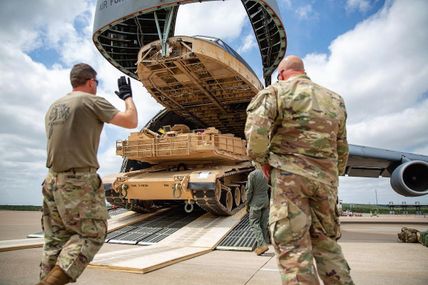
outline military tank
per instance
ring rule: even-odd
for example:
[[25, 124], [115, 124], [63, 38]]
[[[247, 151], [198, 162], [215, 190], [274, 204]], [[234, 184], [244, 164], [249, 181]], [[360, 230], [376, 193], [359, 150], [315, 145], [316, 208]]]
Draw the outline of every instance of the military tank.
[[216, 215], [232, 215], [246, 200], [244, 187], [248, 173], [252, 168], [245, 151], [245, 141], [230, 134], [222, 134], [214, 128], [192, 130], [186, 125], [177, 124], [169, 128], [165, 126], [166, 132], [161, 135], [146, 128], [140, 132], [131, 133], [127, 140], [117, 141], [116, 150], [118, 154], [130, 160], [150, 163], [151, 166], [138, 170], [126, 171], [120, 174], [113, 183], [108, 200], [111, 204], [123, 206], [135, 211], [149, 211], [154, 205], [159, 206], [183, 201], [186, 212], [192, 212], [195, 203], [203, 209]]

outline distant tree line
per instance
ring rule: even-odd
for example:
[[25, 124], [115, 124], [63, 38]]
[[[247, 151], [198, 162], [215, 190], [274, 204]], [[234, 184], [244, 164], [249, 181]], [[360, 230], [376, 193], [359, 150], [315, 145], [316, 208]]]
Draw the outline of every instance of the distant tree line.
[[0, 205], [0, 210], [6, 210], [23, 211], [39, 211], [43, 208], [41, 206], [25, 205]]
[[372, 213], [376, 212], [379, 214], [390, 214], [392, 210], [396, 214], [424, 214], [428, 213], [428, 207], [425, 205], [421, 205], [421, 207], [417, 209], [414, 205], [407, 205], [404, 207], [401, 205], [394, 205], [394, 207], [391, 207], [388, 205], [362, 204], [342, 203], [342, 211], [350, 211], [356, 213]]

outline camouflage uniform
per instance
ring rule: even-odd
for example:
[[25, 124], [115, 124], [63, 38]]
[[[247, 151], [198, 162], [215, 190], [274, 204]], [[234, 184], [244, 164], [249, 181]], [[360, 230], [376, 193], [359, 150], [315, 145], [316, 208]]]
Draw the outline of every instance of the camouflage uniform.
[[398, 239], [405, 243], [415, 243], [419, 242], [423, 245], [428, 247], [428, 231], [422, 232], [416, 229], [411, 228], [403, 227], [400, 233], [398, 233]]
[[105, 239], [107, 231], [107, 215], [104, 190], [100, 179], [95, 171], [77, 172], [65, 172], [57, 173], [50, 170], [43, 184], [43, 207], [42, 226], [45, 236], [45, 241], [41, 265], [40, 279], [42, 279], [57, 263], [73, 281], [77, 279], [101, 247]]
[[343, 100], [339, 95], [314, 83], [305, 75], [296, 75], [285, 81], [280, 81], [266, 88], [253, 98], [247, 109], [247, 120], [245, 128], [249, 156], [259, 164], [270, 164], [273, 168], [271, 173], [272, 193], [269, 222], [271, 232], [272, 242], [277, 253], [283, 284], [319, 284], [317, 273], [313, 263], [315, 257], [319, 276], [325, 284], [353, 284], [350, 274], [350, 269], [336, 240], [340, 237], [337, 203], [338, 174], [344, 174], [348, 155], [348, 146], [346, 138], [346, 112]]
[[419, 232], [418, 235], [418, 241], [423, 245], [427, 247], [428, 247], [428, 231], [423, 231], [425, 232]]
[[77, 279], [103, 244], [107, 230], [107, 213], [104, 190], [101, 180], [95, 171], [100, 167], [96, 156], [100, 137], [104, 123], [110, 121], [119, 111], [105, 99], [85, 92], [74, 91], [55, 101], [50, 107], [45, 117], [45, 124], [47, 139], [47, 158], [46, 165], [49, 170], [48, 174], [43, 184], [43, 210], [42, 225], [45, 235], [45, 241], [40, 270], [40, 279], [44, 278], [57, 264], [73, 282]]
[[269, 243], [268, 227], [269, 211], [268, 185], [266, 180], [263, 175], [262, 170], [257, 169], [249, 174], [248, 179], [247, 186], [246, 184], [247, 203], [249, 207], [249, 222], [256, 239], [257, 247], [260, 247]]
[[415, 229], [411, 228], [403, 227], [398, 235], [399, 240], [406, 243], [415, 243], [419, 242], [418, 237], [418, 235], [419, 231]]

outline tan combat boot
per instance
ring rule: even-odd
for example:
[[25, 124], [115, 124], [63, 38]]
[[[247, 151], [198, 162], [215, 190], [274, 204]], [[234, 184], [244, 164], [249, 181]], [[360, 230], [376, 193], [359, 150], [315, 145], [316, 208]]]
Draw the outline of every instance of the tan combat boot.
[[58, 265], [55, 265], [55, 267], [36, 285], [63, 285], [68, 283], [72, 280], [71, 279]]
[[255, 253], [258, 255], [260, 255], [269, 250], [269, 247], [267, 245], [263, 245], [259, 247], [258, 246], [255, 250]]

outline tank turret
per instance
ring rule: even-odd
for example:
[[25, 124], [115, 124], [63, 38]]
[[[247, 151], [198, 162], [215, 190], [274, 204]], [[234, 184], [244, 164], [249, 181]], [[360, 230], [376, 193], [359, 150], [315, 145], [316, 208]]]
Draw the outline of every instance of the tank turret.
[[[234, 136], [233, 134], [222, 134], [216, 129], [212, 127], [207, 129], [197, 129], [192, 131], [185, 125], [174, 125], [172, 129], [160, 135], [146, 128], [140, 132], [131, 133], [127, 140], [119, 141], [116, 142], [116, 154], [130, 159], [155, 164], [164, 164], [180, 162], [188, 164], [192, 164], [220, 162], [239, 162], [249, 160], [246, 154], [245, 140]], [[163, 130], [168, 129], [165, 126]]]

